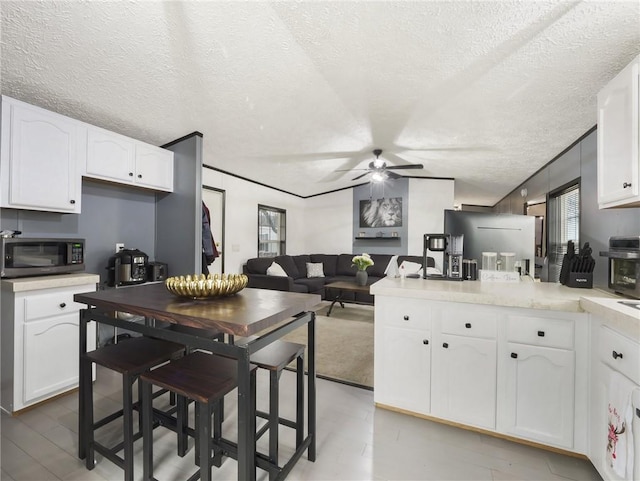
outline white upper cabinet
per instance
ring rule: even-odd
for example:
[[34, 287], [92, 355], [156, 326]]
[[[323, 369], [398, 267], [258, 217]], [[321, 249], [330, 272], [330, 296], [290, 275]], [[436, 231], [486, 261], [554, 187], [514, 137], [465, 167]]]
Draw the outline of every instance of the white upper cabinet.
[[134, 183], [135, 142], [133, 139], [89, 125], [87, 140], [87, 158], [85, 176], [121, 183]]
[[1, 148], [0, 157], [0, 207], [70, 213], [81, 213], [81, 178], [79, 166], [82, 161], [84, 128], [82, 124], [70, 118], [3, 96], [2, 101]]
[[173, 188], [174, 156], [173, 152], [165, 149], [140, 142], [137, 142], [136, 146], [135, 165], [135, 183], [142, 187], [146, 187], [157, 190], [172, 192]]
[[598, 95], [598, 113], [597, 130], [598, 152], [597, 168], [598, 190], [598, 200], [600, 208], [639, 206], [640, 200], [639, 113], [640, 109], [639, 96], [639, 78], [640, 56], [638, 56], [601, 90]]
[[87, 141], [87, 160], [84, 175], [88, 177], [162, 191], [173, 192], [173, 152], [135, 140], [131, 138], [89, 125]]

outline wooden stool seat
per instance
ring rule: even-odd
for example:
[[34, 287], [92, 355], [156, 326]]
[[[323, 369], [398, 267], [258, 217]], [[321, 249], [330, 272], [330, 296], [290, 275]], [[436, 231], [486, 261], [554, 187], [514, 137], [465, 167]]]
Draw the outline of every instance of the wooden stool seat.
[[251, 355], [251, 362], [261, 368], [272, 371], [280, 371], [297, 358], [303, 355], [306, 347], [305, 345], [284, 341], [276, 341]]
[[[200, 469], [189, 478], [190, 480], [199, 478], [203, 481], [209, 481], [211, 477], [211, 468], [214, 464], [219, 466], [222, 454], [219, 444], [213, 441], [220, 441], [222, 423], [220, 405], [225, 395], [237, 387], [238, 364], [237, 360], [200, 351], [196, 351], [140, 376], [143, 407], [143, 480], [156, 480], [153, 476], [153, 446], [152, 417], [150, 411], [152, 395], [151, 388], [155, 385], [178, 394], [178, 402], [186, 403], [187, 398], [196, 402], [196, 425], [195, 429], [196, 449], [196, 464], [200, 464]], [[251, 380], [251, 399], [255, 400], [255, 376], [256, 366], [251, 366], [250, 372]], [[214, 414], [214, 431], [212, 434], [211, 418]], [[216, 451], [212, 458], [211, 454], [215, 445]], [[185, 431], [188, 427], [182, 426]]]
[[[122, 374], [123, 408], [95, 422], [93, 410], [93, 390], [91, 381], [83, 383], [84, 389], [79, 395], [84, 397], [87, 410], [83, 424], [80, 428], [82, 433], [80, 452], [80, 458], [85, 457], [86, 467], [90, 470], [94, 468], [96, 451], [123, 469], [125, 481], [133, 481], [133, 442], [141, 437], [141, 430], [134, 434], [133, 425], [133, 410], [140, 405], [140, 391], [137, 404], [133, 402], [133, 384], [143, 372], [183, 355], [185, 349], [183, 345], [171, 342], [143, 337], [136, 337], [119, 343], [100, 348], [82, 355], [81, 362], [94, 363]], [[123, 416], [123, 441], [111, 448], [95, 441], [95, 431], [116, 419]], [[123, 451], [122, 458], [116, 453]], [[92, 369], [88, 368], [85, 372], [91, 373]]]

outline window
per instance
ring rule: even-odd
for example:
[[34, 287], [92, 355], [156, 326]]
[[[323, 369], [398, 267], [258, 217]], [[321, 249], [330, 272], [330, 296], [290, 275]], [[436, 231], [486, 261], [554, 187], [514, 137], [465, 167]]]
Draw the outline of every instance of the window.
[[286, 210], [260, 205], [258, 207], [258, 257], [273, 257], [286, 254]]
[[567, 253], [567, 242], [572, 240], [577, 250], [580, 245], [579, 230], [580, 206], [579, 183], [573, 183], [549, 194], [549, 210], [548, 214], [549, 218], [549, 243], [548, 256], [549, 273], [548, 278], [549, 282], [558, 282], [564, 255]]

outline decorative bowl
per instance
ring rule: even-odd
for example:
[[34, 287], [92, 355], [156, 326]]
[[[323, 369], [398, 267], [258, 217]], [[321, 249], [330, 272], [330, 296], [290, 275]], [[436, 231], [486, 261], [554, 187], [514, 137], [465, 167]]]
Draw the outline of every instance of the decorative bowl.
[[248, 278], [245, 274], [216, 274], [207, 276], [203, 274], [196, 274], [193, 275], [168, 277], [165, 281], [165, 287], [174, 295], [195, 299], [206, 299], [233, 295], [240, 291], [247, 286]]

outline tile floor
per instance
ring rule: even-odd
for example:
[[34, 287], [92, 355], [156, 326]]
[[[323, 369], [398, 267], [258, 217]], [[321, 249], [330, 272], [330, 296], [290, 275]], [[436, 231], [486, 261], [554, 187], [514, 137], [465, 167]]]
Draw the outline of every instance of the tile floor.
[[[601, 480], [600, 476], [588, 461], [560, 455], [472, 432], [380, 409], [374, 408], [372, 391], [318, 379], [318, 434], [316, 463], [311, 463], [304, 457], [297, 463], [287, 479], [296, 480], [558, 480]], [[20, 481], [77, 480], [86, 481], [123, 480], [122, 470], [97, 454], [95, 470], [88, 471], [77, 457], [77, 394], [72, 393], [14, 417], [2, 414], [1, 435], [1, 480]], [[159, 427], [155, 430], [154, 453], [156, 477], [163, 481], [184, 481], [194, 470], [192, 447], [185, 458], [175, 456], [175, 434]], [[97, 414], [116, 410], [120, 399], [120, 378], [100, 368], [94, 388]], [[294, 372], [284, 371], [281, 381], [283, 415], [293, 417]], [[215, 480], [231, 480], [236, 478], [236, 461], [227, 458], [220, 469], [214, 469], [213, 475]], [[225, 436], [233, 439], [235, 411], [232, 396], [226, 405]], [[291, 453], [294, 440], [291, 429], [281, 428], [282, 457]], [[118, 426], [104, 427], [99, 433], [100, 440], [115, 439], [120, 434]], [[259, 375], [259, 407], [266, 408], [266, 376]], [[136, 445], [136, 479], [141, 479], [141, 440]], [[258, 480], [268, 480], [265, 471], [258, 470]], [[263, 448], [267, 440], [266, 435], [259, 443]]]

